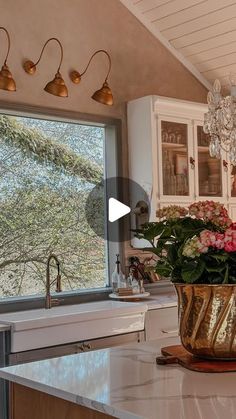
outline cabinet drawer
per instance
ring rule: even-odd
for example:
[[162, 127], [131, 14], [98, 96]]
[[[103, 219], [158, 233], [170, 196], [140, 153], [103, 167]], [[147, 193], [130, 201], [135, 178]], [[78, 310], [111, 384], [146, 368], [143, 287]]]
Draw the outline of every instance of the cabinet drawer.
[[[68, 344], [45, 348], [28, 351], [9, 354], [8, 359], [9, 365], [13, 365], [41, 360], [43, 359], [47, 359], [69, 355], [87, 351], [113, 347], [126, 344], [140, 342], [144, 341], [144, 330], [139, 332], [134, 332], [118, 335], [95, 339], [72, 343], [73, 344]], [[1, 356], [0, 359], [1, 362]]]
[[178, 336], [178, 311], [177, 307], [173, 307], [165, 308], [161, 309], [151, 310], [146, 313], [145, 328], [146, 340], [152, 340], [165, 337], [166, 338], [176, 336]]
[[87, 346], [88, 350], [95, 350], [114, 347], [126, 344], [135, 343], [141, 342], [144, 341], [144, 332], [142, 331], [140, 332], [134, 332], [126, 334], [113, 336], [87, 341], [84, 342], [86, 348]]

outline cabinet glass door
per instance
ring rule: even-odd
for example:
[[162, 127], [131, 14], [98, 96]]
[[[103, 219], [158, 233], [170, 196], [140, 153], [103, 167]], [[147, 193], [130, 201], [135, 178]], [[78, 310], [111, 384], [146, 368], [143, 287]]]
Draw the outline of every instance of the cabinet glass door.
[[231, 193], [231, 197], [236, 197], [236, 166], [232, 166], [231, 164], [231, 172], [230, 179]]
[[161, 127], [162, 161], [163, 195], [182, 196], [189, 196], [189, 182], [188, 159], [188, 124], [161, 120]]
[[209, 150], [209, 140], [208, 135], [204, 134], [203, 127], [198, 125], [197, 128], [197, 142], [198, 164], [198, 178], [199, 196], [218, 197], [222, 197], [222, 181], [221, 160], [214, 158], [210, 157]]

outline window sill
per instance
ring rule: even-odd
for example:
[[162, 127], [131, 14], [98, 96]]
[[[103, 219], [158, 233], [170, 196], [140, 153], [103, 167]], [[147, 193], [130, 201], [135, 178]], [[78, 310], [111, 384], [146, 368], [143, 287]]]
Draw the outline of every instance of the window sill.
[[[103, 300], [108, 298], [109, 292], [110, 294], [112, 290], [110, 286], [105, 288], [90, 289], [75, 291], [66, 291], [59, 293], [53, 293], [51, 294], [61, 301], [61, 305], [77, 304]], [[15, 297], [3, 298], [0, 299], [0, 313], [7, 312], [27, 310], [37, 309], [45, 307], [45, 295], [32, 295], [30, 296]]]
[[[109, 294], [113, 291], [111, 287], [105, 287], [107, 288], [88, 289], [76, 291], [66, 291], [58, 294], [54, 293], [52, 295], [61, 300], [61, 305], [66, 305], [86, 303], [105, 300], [109, 298]], [[45, 306], [45, 297], [42, 295], [36, 295], [32, 296], [14, 297], [4, 298], [0, 299], [0, 313], [10, 312], [17, 311], [30, 310], [42, 308]], [[153, 295], [168, 292], [173, 290], [173, 286], [171, 282], [167, 280], [163, 280], [157, 283], [145, 284], [145, 289]]]

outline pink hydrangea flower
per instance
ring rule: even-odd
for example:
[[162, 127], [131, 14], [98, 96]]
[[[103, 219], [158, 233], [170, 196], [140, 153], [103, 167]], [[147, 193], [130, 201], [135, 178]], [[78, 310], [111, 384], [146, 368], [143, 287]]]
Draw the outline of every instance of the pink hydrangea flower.
[[188, 210], [186, 208], [176, 205], [169, 205], [171, 206], [164, 207], [156, 211], [156, 216], [159, 218], [173, 219], [177, 219], [185, 216], [188, 214]]
[[224, 240], [225, 244], [224, 246], [224, 250], [228, 252], [232, 252], [236, 251], [236, 225], [234, 222], [230, 227], [230, 228], [225, 231]]
[[209, 248], [210, 246], [218, 249], [223, 249], [225, 244], [225, 236], [223, 233], [213, 232], [209, 230], [203, 230], [200, 234], [200, 241], [202, 245], [206, 248]]
[[227, 241], [225, 244], [224, 249], [225, 251], [230, 252], [235, 252], [236, 250], [236, 243], [235, 243], [231, 241]]
[[224, 247], [224, 234], [218, 233], [216, 233], [215, 236], [216, 240], [215, 243], [215, 247], [218, 249], [223, 249]]
[[229, 217], [226, 208], [224, 208], [224, 205], [218, 202], [210, 201], [200, 201], [190, 205], [189, 210], [189, 214], [196, 217], [197, 219], [201, 219], [205, 221], [210, 221], [214, 224], [221, 227], [225, 228], [229, 227], [232, 223], [232, 221]]

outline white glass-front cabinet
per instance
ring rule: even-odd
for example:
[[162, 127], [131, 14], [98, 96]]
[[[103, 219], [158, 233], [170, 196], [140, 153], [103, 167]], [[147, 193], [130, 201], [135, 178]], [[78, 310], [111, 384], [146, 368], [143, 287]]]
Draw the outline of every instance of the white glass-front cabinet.
[[[221, 160], [210, 157], [208, 146], [209, 140], [203, 130], [204, 113], [207, 112], [207, 105], [157, 96], [147, 96], [128, 103], [128, 131], [129, 153], [129, 177], [144, 188], [150, 200], [150, 220], [155, 222], [157, 209], [170, 204], [188, 205], [197, 200], [213, 200], [223, 202], [228, 209], [231, 217], [236, 221], [236, 168], [232, 168], [227, 160], [227, 155], [223, 151]], [[131, 242], [134, 247], [143, 247], [145, 243], [135, 239]], [[131, 189], [131, 205], [133, 209], [136, 205], [135, 196]], [[134, 218], [132, 227], [136, 227]]]

